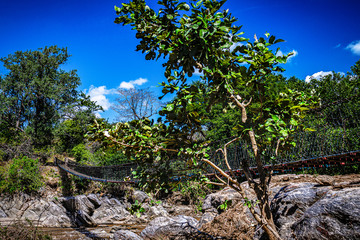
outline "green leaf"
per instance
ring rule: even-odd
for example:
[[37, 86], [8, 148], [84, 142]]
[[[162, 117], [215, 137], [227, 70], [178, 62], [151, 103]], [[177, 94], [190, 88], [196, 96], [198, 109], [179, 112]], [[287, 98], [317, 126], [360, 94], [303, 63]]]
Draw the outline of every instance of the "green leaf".
[[121, 8], [120, 8], [115, 5], [114, 8], [114, 9], [116, 12], [120, 12], [121, 10]]
[[206, 39], [205, 38], [205, 34], [206, 36], [208, 32], [206, 31], [208, 30], [202, 29], [200, 31], [200, 38]]
[[168, 112], [169, 111], [173, 111], [174, 109], [174, 104], [167, 104], [166, 108]]
[[285, 40], [281, 39], [277, 39], [274, 43], [274, 44], [282, 42], [285, 42]]
[[225, 26], [222, 26], [218, 28], [220, 29], [220, 30], [225, 32], [229, 32], [229, 28]]
[[298, 126], [298, 122], [294, 119], [293, 118], [290, 120], [290, 124], [294, 126]]
[[190, 6], [187, 4], [183, 2], [181, 3], [177, 6], [177, 10], [182, 10], [189, 11], [190, 10]]
[[271, 36], [269, 40], [269, 43], [273, 44], [275, 40], [275, 36]]

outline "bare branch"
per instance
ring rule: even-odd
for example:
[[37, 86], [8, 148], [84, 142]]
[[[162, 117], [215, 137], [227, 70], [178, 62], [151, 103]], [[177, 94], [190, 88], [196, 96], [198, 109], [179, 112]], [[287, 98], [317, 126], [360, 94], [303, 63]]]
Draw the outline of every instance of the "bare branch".
[[118, 119], [121, 121], [139, 120], [145, 117], [148, 118], [156, 114], [162, 103], [154, 96], [153, 92], [149, 91], [145, 89], [139, 89], [132, 88], [128, 89], [119, 89], [116, 93], [120, 96], [116, 100], [118, 103], [111, 108], [119, 114]]

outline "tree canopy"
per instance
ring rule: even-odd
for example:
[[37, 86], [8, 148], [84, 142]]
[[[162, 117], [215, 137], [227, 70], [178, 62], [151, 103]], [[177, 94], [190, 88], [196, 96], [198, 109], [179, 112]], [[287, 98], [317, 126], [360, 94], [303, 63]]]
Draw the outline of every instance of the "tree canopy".
[[32, 51], [18, 51], [0, 59], [4, 66], [8, 71], [5, 75], [0, 77], [0, 118], [1, 134], [9, 138], [21, 132], [25, 132], [31, 136], [33, 141], [34, 145], [39, 146], [49, 145], [53, 137], [53, 131], [56, 124], [62, 118], [71, 116], [70, 112], [74, 111], [74, 107], [80, 107], [81, 111], [85, 110], [91, 112], [100, 108], [92, 102], [81, 92], [77, 90], [80, 80], [75, 70], [66, 71], [60, 68], [61, 65], [65, 64], [70, 56], [65, 48], [59, 48], [56, 46], [51, 46]]

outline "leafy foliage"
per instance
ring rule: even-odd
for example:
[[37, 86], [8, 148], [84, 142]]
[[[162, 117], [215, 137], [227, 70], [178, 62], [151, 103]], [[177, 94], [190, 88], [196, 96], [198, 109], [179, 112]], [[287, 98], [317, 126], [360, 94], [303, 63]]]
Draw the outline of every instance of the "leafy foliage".
[[[229, 144], [242, 138], [251, 144], [259, 175], [259, 181], [255, 181], [249, 170], [249, 162], [244, 158], [243, 168], [250, 186], [255, 190], [259, 203], [259, 213], [254, 210], [255, 206], [250, 206], [250, 211], [272, 240], [280, 238], [273, 222], [268, 200], [268, 187], [272, 172], [266, 172], [263, 167], [265, 163], [271, 163], [272, 157], [294, 145], [292, 135], [303, 128], [302, 121], [306, 112], [318, 100], [305, 92], [293, 90], [278, 81], [276, 74], [284, 70], [278, 65], [286, 62], [288, 56], [278, 55], [273, 46], [282, 41], [267, 33], [262, 37], [254, 36], [254, 42], [242, 37], [241, 27], [235, 25], [236, 19], [226, 10], [221, 9], [225, 1], [210, 0], [187, 3], [176, 0], [165, 0], [159, 1], [160, 8], [157, 12], [146, 5], [145, 0], [134, 0], [114, 8], [119, 16], [114, 22], [130, 25], [137, 31], [136, 36], [140, 41], [136, 50], [144, 52], [147, 60], [164, 58], [164, 72], [167, 82], [162, 82], [163, 94], [176, 93], [176, 98], [163, 109], [161, 114], [167, 118], [165, 124], [150, 125], [146, 121], [140, 121], [121, 124], [107, 132], [99, 126], [96, 132], [98, 138], [109, 142], [109, 146], [120, 146], [129, 157], [143, 157], [144, 162], [158, 162], [170, 152], [175, 152], [191, 165], [196, 165], [200, 161], [208, 164], [216, 170], [225, 180], [218, 178], [223, 184], [235, 189], [246, 198], [246, 192], [232, 174], [232, 170], [228, 166], [229, 175], [209, 160], [208, 149], [208, 142], [195, 142], [193, 136], [203, 130], [203, 122], [207, 115], [196, 109], [200, 108], [197, 99], [205, 99], [200, 103], [210, 110], [213, 105], [219, 103], [228, 108], [236, 109], [241, 115], [241, 120], [236, 127], [236, 137], [219, 150], [224, 156], [224, 160], [227, 164], [226, 148]], [[202, 73], [203, 86], [188, 85], [188, 78], [192, 76], [196, 70]]]
[[56, 144], [57, 151], [60, 153], [66, 152], [70, 152], [76, 145], [85, 143], [86, 138], [85, 136], [88, 130], [88, 129], [95, 119], [95, 117], [92, 113], [82, 112], [77, 112], [73, 117], [62, 122], [56, 127], [54, 135], [56, 136], [54, 140]]
[[0, 192], [10, 193], [11, 194], [15, 192], [24, 192], [29, 193], [38, 191], [43, 185], [42, 178], [40, 174], [40, 162], [36, 159], [31, 159], [25, 156], [16, 158], [8, 162], [6, 166], [1, 168], [0, 175]]
[[88, 97], [76, 90], [80, 83], [80, 79], [77, 75], [75, 69], [67, 72], [59, 68], [66, 62], [70, 56], [67, 52], [67, 48], [58, 48], [57, 45], [34, 51], [18, 51], [0, 59], [4, 66], [9, 71], [6, 75], [0, 78], [0, 117], [1, 135], [6, 137], [11, 138], [19, 132], [25, 132], [32, 137], [34, 146], [41, 147], [50, 144], [53, 138], [53, 130], [56, 123], [64, 116], [69, 115], [69, 110], [74, 111], [75, 106], [86, 107], [92, 111], [100, 108], [90, 101]]
[[142, 206], [141, 203], [137, 202], [139, 201], [137, 199], [131, 206], [128, 210], [130, 213], [130, 214], [134, 215], [138, 218], [140, 218], [141, 214], [145, 212], [145, 210]]
[[204, 179], [200, 179], [200, 181], [193, 180], [191, 181], [179, 182], [174, 189], [178, 188], [181, 194], [189, 203], [189, 204], [197, 206], [196, 207], [197, 211], [202, 211], [202, 207], [204, 198], [210, 193], [211, 193], [211, 190], [208, 184], [205, 183]]

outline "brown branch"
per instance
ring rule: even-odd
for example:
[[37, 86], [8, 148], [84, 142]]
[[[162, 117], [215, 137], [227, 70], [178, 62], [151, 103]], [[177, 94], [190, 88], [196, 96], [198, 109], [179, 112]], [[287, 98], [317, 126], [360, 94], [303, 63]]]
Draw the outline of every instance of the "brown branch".
[[216, 174], [215, 173], [215, 177], [226, 186], [230, 184], [227, 183], [223, 180]]
[[219, 183], [209, 181], [204, 183], [209, 184], [210, 184], [224, 187], [228, 185], [227, 184]]
[[238, 95], [235, 96], [235, 95], [231, 93], [230, 95], [230, 99], [240, 108], [241, 108], [242, 116], [242, 122], [245, 123], [247, 119], [247, 116], [246, 107], [251, 103], [252, 99], [251, 97], [250, 100], [246, 103], [244, 100], [241, 104], [240, 100], [241, 102], [241, 97]]
[[203, 158], [202, 161], [206, 162], [208, 164], [221, 174], [222, 176], [226, 178], [231, 182], [235, 184], [239, 183], [238, 182], [232, 178], [227, 174], [220, 168], [212, 162], [210, 160]]
[[236, 141], [240, 139], [239, 137], [236, 138], [230, 141], [224, 145], [224, 152], [223, 150], [224, 154], [225, 162], [227, 166], [227, 167], [231, 174], [234, 179], [235, 177], [235, 176], [232, 169], [229, 164], [227, 154], [227, 146]]

